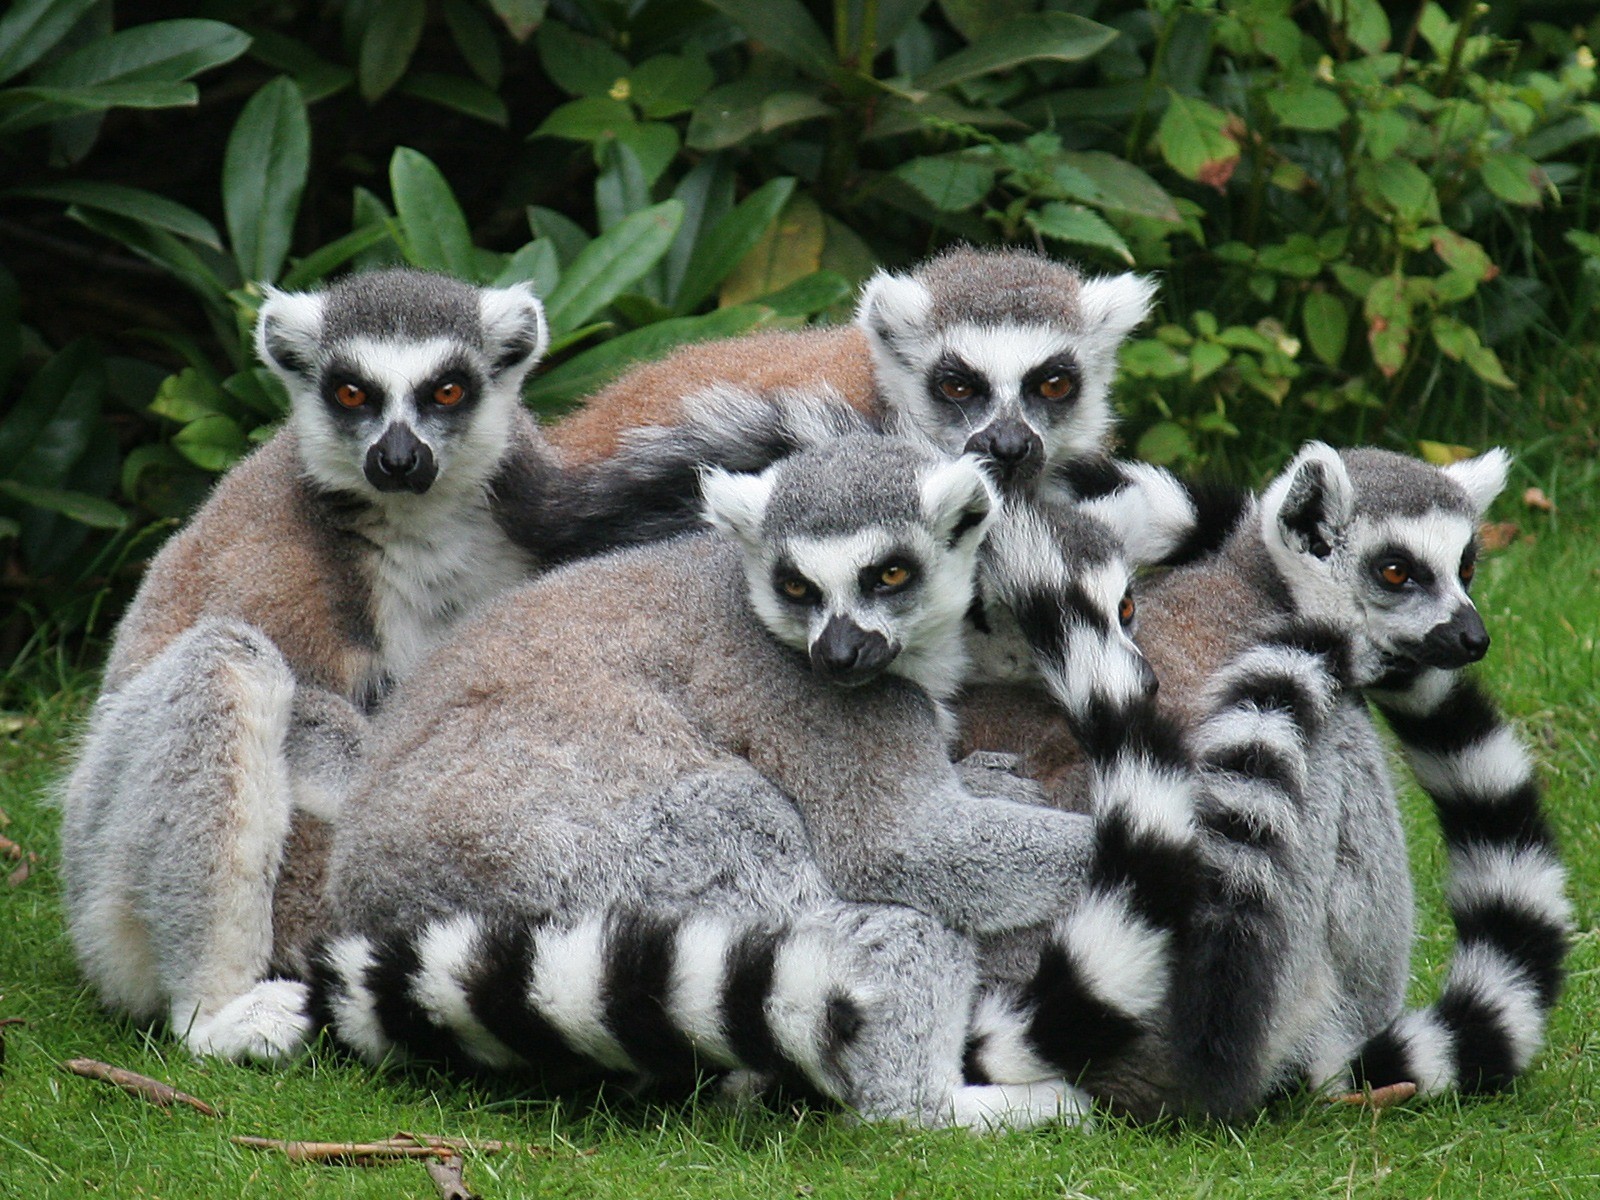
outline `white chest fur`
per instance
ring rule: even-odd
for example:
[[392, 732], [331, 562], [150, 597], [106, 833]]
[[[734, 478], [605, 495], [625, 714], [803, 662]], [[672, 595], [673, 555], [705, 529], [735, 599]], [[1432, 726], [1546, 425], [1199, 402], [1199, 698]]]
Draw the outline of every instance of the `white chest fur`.
[[498, 594], [528, 579], [534, 559], [506, 539], [484, 501], [480, 504], [416, 505], [390, 510], [375, 528], [365, 531], [377, 549], [370, 563], [372, 594], [371, 614], [375, 625], [377, 648], [369, 682], [378, 687], [408, 675], [456, 623]]

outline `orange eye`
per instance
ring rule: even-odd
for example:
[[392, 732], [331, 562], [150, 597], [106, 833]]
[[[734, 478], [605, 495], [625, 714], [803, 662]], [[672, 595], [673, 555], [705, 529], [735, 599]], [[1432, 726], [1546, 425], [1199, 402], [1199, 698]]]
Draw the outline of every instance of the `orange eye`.
[[811, 594], [811, 585], [803, 579], [796, 577], [791, 577], [781, 582], [780, 588], [785, 595], [794, 600], [804, 600]]
[[1073, 389], [1073, 380], [1071, 376], [1064, 373], [1058, 373], [1050, 376], [1040, 381], [1037, 387], [1038, 394], [1046, 400], [1055, 401], [1062, 399], [1069, 395]]
[[973, 387], [969, 383], [957, 378], [949, 377], [940, 380], [938, 386], [940, 393], [947, 399], [953, 401], [963, 401], [971, 398], [974, 393]]
[[364, 389], [353, 383], [344, 383], [335, 390], [334, 395], [336, 401], [344, 407], [353, 409], [360, 407], [366, 403], [368, 396]]
[[1381, 579], [1386, 585], [1396, 588], [1403, 586], [1410, 580], [1411, 574], [1406, 565], [1400, 562], [1391, 560], [1380, 565], [1378, 573]]
[[441, 385], [434, 391], [433, 398], [437, 404], [447, 407], [457, 405], [465, 397], [465, 389], [458, 383], [450, 382]]
[[1131, 594], [1126, 594], [1120, 599], [1118, 610], [1118, 618], [1121, 625], [1126, 626], [1130, 624], [1134, 618], [1136, 610], [1136, 606]]
[[903, 565], [894, 564], [884, 568], [881, 572], [879, 578], [880, 585], [886, 588], [899, 588], [908, 582], [911, 576], [911, 571]]
[[1459, 571], [1459, 577], [1463, 583], [1470, 583], [1475, 575], [1476, 567], [1475, 563], [1469, 561], [1462, 564]]

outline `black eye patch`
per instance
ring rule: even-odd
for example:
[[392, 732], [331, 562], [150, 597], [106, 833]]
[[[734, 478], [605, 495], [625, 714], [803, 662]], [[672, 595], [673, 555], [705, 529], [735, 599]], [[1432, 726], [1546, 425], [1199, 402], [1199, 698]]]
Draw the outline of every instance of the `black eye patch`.
[[1076, 362], [1068, 356], [1061, 356], [1045, 362], [1029, 370], [1021, 380], [1022, 394], [1039, 398], [1049, 403], [1071, 404], [1077, 397], [1081, 386], [1081, 372]]
[[[356, 420], [378, 414], [382, 409], [387, 396], [383, 388], [362, 374], [359, 368], [349, 361], [336, 358], [323, 369], [317, 385], [317, 390], [327, 408], [346, 420]], [[352, 387], [364, 394], [362, 402], [353, 406], [339, 401], [337, 393], [345, 387]]]
[[992, 392], [988, 380], [953, 353], [946, 352], [930, 367], [927, 378], [929, 394], [936, 401], [960, 406], [987, 401]]

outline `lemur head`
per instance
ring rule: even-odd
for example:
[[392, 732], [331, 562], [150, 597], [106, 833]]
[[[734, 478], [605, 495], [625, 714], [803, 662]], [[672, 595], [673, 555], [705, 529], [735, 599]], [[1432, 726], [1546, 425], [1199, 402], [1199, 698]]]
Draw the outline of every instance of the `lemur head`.
[[292, 420], [310, 476], [322, 486], [371, 498], [444, 492], [455, 495], [483, 486], [507, 448], [523, 379], [543, 352], [549, 338], [541, 304], [526, 285], [482, 289], [442, 276], [405, 269], [351, 275], [319, 293], [291, 293], [269, 288], [256, 327], [257, 354], [284, 380], [292, 399]]
[[856, 686], [889, 671], [923, 685], [937, 700], [947, 698], [960, 683], [965, 664], [961, 625], [973, 598], [975, 558], [998, 504], [993, 488], [974, 458], [947, 459], [919, 446], [875, 435], [849, 435], [781, 461], [757, 476], [706, 470], [702, 480], [707, 520], [741, 543], [751, 605], [759, 620], [779, 641], [806, 654], [815, 671], [837, 685]]
[[1477, 523], [1504, 485], [1510, 458], [1500, 449], [1440, 469], [1394, 453], [1373, 449], [1338, 451], [1312, 441], [1268, 488], [1261, 505], [1261, 530], [1272, 559], [1289, 588], [1298, 611], [1350, 631], [1357, 681], [1366, 686], [1423, 667], [1458, 669], [1482, 658], [1491, 640], [1467, 592], [1475, 569]]
[[1107, 395], [1120, 343], [1148, 312], [1155, 285], [1141, 276], [1085, 277], [1074, 268], [1025, 250], [957, 247], [904, 274], [881, 271], [866, 284], [855, 318], [870, 342], [890, 429], [929, 443], [949, 454], [974, 453], [987, 460], [1006, 492], [1028, 491], [1054, 462], [1104, 450], [1113, 419]]

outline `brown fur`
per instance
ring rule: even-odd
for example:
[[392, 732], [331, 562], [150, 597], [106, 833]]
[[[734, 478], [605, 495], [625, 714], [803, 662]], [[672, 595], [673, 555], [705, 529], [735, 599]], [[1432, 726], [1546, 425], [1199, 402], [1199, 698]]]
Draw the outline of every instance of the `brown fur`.
[[811, 390], [829, 386], [858, 411], [878, 415], [871, 353], [865, 335], [851, 325], [764, 333], [685, 346], [658, 361], [639, 365], [588, 399], [582, 408], [546, 429], [548, 439], [569, 466], [605, 459], [617, 452], [624, 432], [641, 426], [682, 424], [684, 398], [724, 383], [760, 392], [784, 389]]

